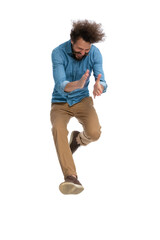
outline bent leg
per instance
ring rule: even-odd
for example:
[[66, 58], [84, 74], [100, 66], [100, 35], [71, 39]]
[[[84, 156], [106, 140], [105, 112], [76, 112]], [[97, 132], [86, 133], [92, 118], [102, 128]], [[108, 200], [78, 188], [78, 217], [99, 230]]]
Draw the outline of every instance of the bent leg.
[[77, 138], [78, 143], [82, 145], [86, 145], [94, 141], [98, 140], [101, 134], [101, 126], [100, 126], [98, 117], [95, 109], [93, 105], [93, 101], [91, 97], [88, 97], [84, 99], [77, 105], [76, 113], [75, 116], [82, 125], [84, 130], [84, 131], [79, 134]]

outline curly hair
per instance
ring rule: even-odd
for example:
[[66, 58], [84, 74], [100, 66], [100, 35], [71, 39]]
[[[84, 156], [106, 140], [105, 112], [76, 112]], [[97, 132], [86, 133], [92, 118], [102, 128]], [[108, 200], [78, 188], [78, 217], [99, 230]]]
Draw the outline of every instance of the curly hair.
[[105, 39], [105, 34], [101, 28], [101, 24], [97, 24], [97, 23], [93, 21], [83, 20], [78, 20], [77, 22], [73, 21], [73, 28], [71, 30], [70, 36], [72, 41], [75, 43], [79, 38], [82, 38], [84, 41], [92, 43], [95, 43], [106, 40]]

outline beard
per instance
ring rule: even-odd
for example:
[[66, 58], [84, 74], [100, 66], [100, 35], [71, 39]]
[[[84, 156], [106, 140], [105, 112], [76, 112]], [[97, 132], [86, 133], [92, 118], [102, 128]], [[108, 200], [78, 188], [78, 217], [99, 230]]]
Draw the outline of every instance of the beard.
[[80, 61], [86, 56], [80, 56], [78, 55], [77, 57], [76, 53], [77, 52], [73, 53], [73, 55], [76, 60]]

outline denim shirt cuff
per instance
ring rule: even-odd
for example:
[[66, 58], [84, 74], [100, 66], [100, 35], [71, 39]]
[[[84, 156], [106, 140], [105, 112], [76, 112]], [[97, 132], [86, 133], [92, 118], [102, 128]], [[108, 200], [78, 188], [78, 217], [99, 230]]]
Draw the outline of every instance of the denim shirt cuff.
[[104, 88], [103, 93], [105, 93], [107, 89], [107, 84], [104, 82], [100, 82], [100, 83]]
[[68, 81], [63, 81], [61, 85], [61, 89], [65, 94], [64, 88], [65, 90], [66, 85], [70, 82]]

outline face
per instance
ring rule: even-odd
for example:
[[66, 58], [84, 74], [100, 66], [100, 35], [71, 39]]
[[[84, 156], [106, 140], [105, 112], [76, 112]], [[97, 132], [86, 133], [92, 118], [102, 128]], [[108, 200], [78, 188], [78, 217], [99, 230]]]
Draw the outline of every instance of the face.
[[75, 43], [71, 40], [73, 52], [76, 59], [78, 60], [82, 60], [83, 57], [87, 55], [88, 55], [89, 52], [91, 47], [91, 43], [85, 41], [81, 38], [79, 39], [78, 39]]

